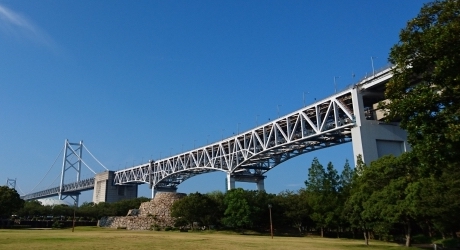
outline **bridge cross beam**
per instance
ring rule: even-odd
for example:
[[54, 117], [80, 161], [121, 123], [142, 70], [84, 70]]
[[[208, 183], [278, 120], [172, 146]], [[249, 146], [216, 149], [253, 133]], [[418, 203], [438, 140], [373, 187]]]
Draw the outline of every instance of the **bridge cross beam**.
[[256, 183], [258, 192], [259, 191], [265, 191], [264, 182], [264, 178], [265, 180], [266, 176], [257, 173], [253, 174], [241, 174], [227, 173], [227, 179], [226, 177], [227, 183], [227, 190], [235, 189], [235, 182], [243, 182]]

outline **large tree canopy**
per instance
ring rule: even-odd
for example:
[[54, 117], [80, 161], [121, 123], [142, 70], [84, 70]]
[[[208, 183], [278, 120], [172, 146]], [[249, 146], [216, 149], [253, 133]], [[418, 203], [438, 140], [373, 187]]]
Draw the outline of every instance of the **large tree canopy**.
[[24, 204], [24, 200], [21, 199], [20, 196], [15, 189], [7, 187], [8, 186], [0, 186], [0, 218], [3, 217], [8, 217], [12, 215], [13, 213], [18, 211], [22, 208]]
[[424, 5], [417, 17], [409, 21], [406, 26], [400, 33], [400, 41], [391, 50], [389, 58], [390, 62], [396, 65], [393, 71], [394, 75], [387, 86], [386, 95], [390, 102], [386, 106], [389, 111], [389, 119], [401, 119], [401, 127], [407, 130], [409, 135], [409, 141], [417, 155], [425, 165], [433, 169], [445, 168], [447, 163], [452, 166], [458, 161], [460, 154], [460, 96], [460, 0], [446, 0], [444, 1], [436, 1]]

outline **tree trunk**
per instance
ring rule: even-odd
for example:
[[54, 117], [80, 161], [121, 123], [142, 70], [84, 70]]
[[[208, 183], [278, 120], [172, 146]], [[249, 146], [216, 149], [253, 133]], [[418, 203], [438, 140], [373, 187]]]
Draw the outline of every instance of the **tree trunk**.
[[411, 245], [411, 226], [410, 222], [409, 222], [406, 228], [406, 241], [405, 245], [406, 247], [410, 247]]
[[365, 226], [364, 230], [363, 235], [364, 233], [364, 238], [366, 246], [367, 245], [369, 245], [368, 232], [367, 228]]
[[321, 236], [323, 239], [324, 235], [324, 229], [325, 228], [321, 227]]
[[428, 226], [428, 233], [430, 238], [434, 237], [433, 236], [433, 234], [431, 226], [429, 222], [426, 222]]

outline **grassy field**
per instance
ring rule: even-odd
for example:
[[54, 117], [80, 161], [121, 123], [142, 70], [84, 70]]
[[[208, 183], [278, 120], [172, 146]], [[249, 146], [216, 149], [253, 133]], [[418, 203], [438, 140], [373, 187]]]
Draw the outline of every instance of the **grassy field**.
[[313, 237], [275, 237], [272, 239], [268, 236], [241, 235], [228, 233], [212, 232], [183, 232], [171, 231], [167, 232], [161, 231], [133, 231], [109, 229], [90, 227], [77, 227], [73, 233], [70, 229], [44, 230], [0, 230], [0, 249], [45, 249], [49, 250], [60, 249], [82, 249], [86, 250], [93, 249], [183, 249], [191, 250], [206, 249], [327, 249], [347, 250], [360, 249], [407, 249], [394, 244], [372, 241], [370, 246], [366, 247], [362, 241], [339, 239], [328, 239]]

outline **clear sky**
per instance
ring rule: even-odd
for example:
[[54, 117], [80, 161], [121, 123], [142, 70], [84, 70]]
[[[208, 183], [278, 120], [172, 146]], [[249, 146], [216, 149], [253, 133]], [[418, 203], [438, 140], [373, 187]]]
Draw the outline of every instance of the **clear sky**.
[[[83, 140], [86, 147], [109, 169], [116, 170], [174, 154], [213, 142], [239, 131], [248, 130], [277, 116], [295, 111], [303, 106], [303, 95], [308, 104], [333, 94], [335, 76], [339, 90], [372, 72], [371, 56], [376, 69], [386, 66], [389, 50], [398, 40], [398, 34], [408, 20], [416, 16], [425, 1], [418, 0], [294, 1], [93, 1], [50, 1], [0, 0], [0, 184], [6, 184], [6, 178], [16, 178], [20, 193], [28, 192], [44, 179], [34, 191], [58, 185], [57, 177], [61, 172], [62, 156], [52, 165], [67, 139], [72, 142]], [[296, 190], [303, 187], [312, 158], [317, 157], [325, 167], [330, 160], [340, 170], [347, 159], [353, 164], [352, 148], [351, 143], [306, 154], [282, 164], [268, 172], [265, 187], [268, 192], [277, 193], [287, 189]], [[225, 173], [211, 173], [189, 179], [179, 186], [179, 193], [224, 191]], [[140, 185], [139, 195], [151, 196], [147, 185]], [[104, 170], [84, 154], [91, 167], [98, 172]], [[256, 189], [255, 184], [237, 183], [237, 187]], [[89, 177], [93, 174], [85, 167], [82, 177]], [[85, 192], [82, 200], [91, 200], [91, 192]]]

